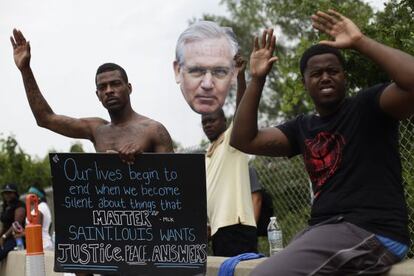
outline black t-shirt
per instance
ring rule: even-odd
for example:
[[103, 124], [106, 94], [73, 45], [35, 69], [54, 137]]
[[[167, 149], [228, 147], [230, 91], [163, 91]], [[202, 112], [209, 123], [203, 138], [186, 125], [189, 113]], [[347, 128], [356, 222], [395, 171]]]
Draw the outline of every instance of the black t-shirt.
[[277, 127], [287, 136], [291, 146], [292, 155], [303, 154], [305, 165], [313, 185], [314, 198], [309, 224], [313, 225], [335, 216], [341, 215], [348, 221], [376, 234], [382, 235], [408, 245], [409, 244], [408, 219], [402, 182], [400, 157], [398, 146], [398, 121], [392, 118], [381, 110], [379, 106], [379, 98], [386, 85], [375, 86], [359, 92], [356, 96], [346, 98], [339, 109], [335, 113], [325, 117], [321, 117], [314, 115], [302, 115]]

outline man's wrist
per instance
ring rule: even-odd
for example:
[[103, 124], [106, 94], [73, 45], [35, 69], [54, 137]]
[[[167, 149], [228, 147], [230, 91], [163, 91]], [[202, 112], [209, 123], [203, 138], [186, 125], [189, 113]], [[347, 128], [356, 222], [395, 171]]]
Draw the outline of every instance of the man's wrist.
[[25, 65], [18, 69], [20, 70], [22, 74], [26, 74], [32, 71], [31, 70], [30, 64], [26, 64], [28, 65]]
[[255, 75], [251, 77], [251, 82], [253, 82], [259, 84], [264, 84], [266, 80], [266, 75], [262, 76], [259, 76]]
[[361, 35], [358, 39], [354, 40], [353, 45], [350, 47], [353, 49], [359, 51], [363, 50], [362, 51], [366, 48], [370, 48], [371, 47], [369, 43], [370, 43], [370, 38], [361, 33]]

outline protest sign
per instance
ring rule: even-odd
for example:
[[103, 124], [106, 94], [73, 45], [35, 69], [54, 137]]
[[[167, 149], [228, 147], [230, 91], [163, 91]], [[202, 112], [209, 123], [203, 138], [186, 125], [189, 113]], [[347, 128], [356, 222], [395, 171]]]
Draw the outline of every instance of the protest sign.
[[123, 163], [117, 154], [54, 153], [50, 153], [50, 160], [53, 182], [56, 242], [55, 249], [55, 271], [66, 272], [82, 271], [93, 273], [113, 273], [123, 275], [201, 275], [205, 273], [207, 256], [207, 240], [206, 193], [204, 155], [200, 154], [140, 154], [132, 165]]

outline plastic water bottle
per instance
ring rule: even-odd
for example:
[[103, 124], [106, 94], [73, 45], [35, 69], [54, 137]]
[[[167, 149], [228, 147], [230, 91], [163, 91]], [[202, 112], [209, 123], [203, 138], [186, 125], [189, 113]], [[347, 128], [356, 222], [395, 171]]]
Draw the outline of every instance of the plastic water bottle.
[[14, 250], [25, 250], [23, 240], [22, 238], [17, 238], [15, 239], [16, 243], [16, 247], [15, 245]]
[[[24, 250], [24, 243], [22, 237], [17, 237], [19, 238], [15, 238], [16, 246], [15, 245], [14, 250]], [[14, 231], [17, 233], [21, 234], [24, 230], [23, 228], [18, 221], [14, 221], [12, 224], [13, 230]]]
[[267, 229], [269, 245], [270, 256], [274, 255], [275, 254], [283, 249], [283, 243], [282, 232], [280, 227], [277, 222], [276, 217], [271, 217]]

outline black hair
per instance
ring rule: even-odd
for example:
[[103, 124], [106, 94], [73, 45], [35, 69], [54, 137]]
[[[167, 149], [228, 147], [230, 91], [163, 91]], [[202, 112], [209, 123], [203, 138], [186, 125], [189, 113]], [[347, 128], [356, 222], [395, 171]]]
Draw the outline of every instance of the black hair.
[[3, 202], [2, 207], [2, 215], [5, 213], [6, 209], [10, 206], [17, 206], [19, 199], [19, 195], [17, 187], [18, 186], [14, 183], [6, 183], [3, 188], [3, 190], [9, 188], [11, 193], [12, 192], [17, 196], [10, 202], [5, 201], [3, 195], [3, 191], [1, 194], [2, 200]]
[[219, 108], [215, 113], [221, 117], [226, 121], [226, 118], [224, 112], [222, 108]]
[[105, 72], [112, 71], [119, 71], [121, 75], [121, 77], [127, 84], [128, 82], [128, 77], [126, 71], [120, 66], [114, 63], [104, 63], [98, 67], [95, 77], [95, 84], [97, 81], [97, 75]]
[[211, 113], [202, 114], [201, 118], [204, 118], [206, 116], [212, 116], [217, 115], [217, 117], [223, 119], [225, 121], [227, 121], [227, 119], [224, 112], [222, 108], [219, 108], [219, 109]]
[[300, 60], [300, 71], [302, 76], [305, 76], [304, 75], [307, 65], [308, 60], [312, 57], [316, 55], [326, 54], [328, 53], [333, 54], [337, 57], [341, 64], [344, 69], [345, 67], [345, 60], [340, 51], [336, 48], [323, 44], [316, 44], [306, 49], [302, 56]]

